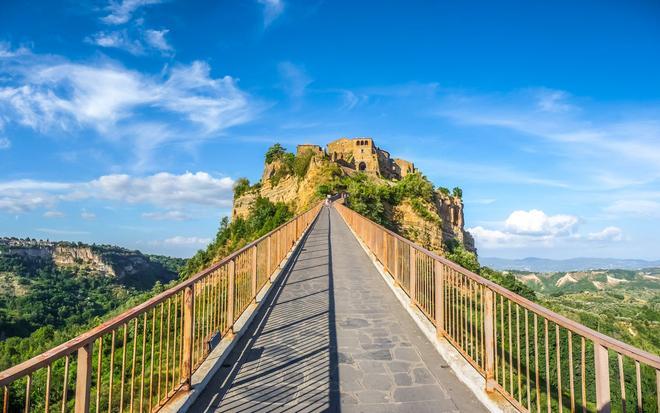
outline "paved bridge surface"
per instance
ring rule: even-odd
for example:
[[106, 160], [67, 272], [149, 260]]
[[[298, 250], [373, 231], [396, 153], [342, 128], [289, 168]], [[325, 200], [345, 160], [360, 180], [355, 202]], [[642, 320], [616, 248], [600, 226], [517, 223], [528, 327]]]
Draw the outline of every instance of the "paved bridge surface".
[[306, 239], [290, 270], [280, 278], [248, 330], [192, 408], [193, 412], [295, 412], [302, 411], [391, 412], [479, 412], [485, 410], [468, 388], [461, 383], [416, 325], [382, 278], [343, 220], [334, 209], [325, 208]]

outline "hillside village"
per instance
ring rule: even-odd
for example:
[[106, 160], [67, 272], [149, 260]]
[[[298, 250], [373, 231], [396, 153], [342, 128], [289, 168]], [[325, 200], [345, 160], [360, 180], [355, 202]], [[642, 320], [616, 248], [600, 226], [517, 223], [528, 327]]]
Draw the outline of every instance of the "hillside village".
[[263, 197], [273, 202], [284, 202], [297, 214], [307, 209], [320, 199], [323, 193], [347, 189], [351, 184], [363, 179], [362, 187], [373, 184], [376, 188], [393, 188], [398, 185], [406, 187], [409, 181], [429, 188], [428, 196], [419, 194], [405, 194], [399, 202], [383, 202], [383, 214], [396, 230], [435, 252], [446, 251], [449, 244], [458, 243], [468, 251], [476, 253], [473, 237], [464, 229], [464, 216], [461, 190], [456, 187], [452, 194], [447, 188], [435, 188], [410, 161], [390, 156], [389, 152], [377, 146], [372, 138], [341, 138], [328, 143], [326, 147], [310, 144], [297, 145], [295, 154], [286, 152], [283, 147], [266, 158], [261, 180], [254, 185], [241, 188], [235, 193], [232, 217], [246, 217], [257, 198]]

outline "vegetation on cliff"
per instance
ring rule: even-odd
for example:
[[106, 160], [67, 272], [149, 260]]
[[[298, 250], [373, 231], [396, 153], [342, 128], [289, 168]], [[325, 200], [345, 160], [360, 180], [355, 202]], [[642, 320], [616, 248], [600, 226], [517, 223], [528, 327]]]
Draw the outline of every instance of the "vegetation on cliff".
[[[143, 256], [153, 267], [161, 269], [161, 280], [172, 280], [167, 285], [142, 273], [126, 278], [115, 277], [91, 269], [83, 263], [79, 265], [58, 266], [51, 260], [38, 256], [12, 254], [8, 248], [0, 257], [0, 371], [21, 362], [78, 335], [116, 314], [147, 299], [176, 282], [177, 276], [175, 270], [181, 266], [185, 260], [159, 256]], [[127, 250], [118, 247], [102, 245], [69, 244], [82, 248], [90, 248], [110, 260], [119, 255], [127, 254]], [[120, 269], [121, 262], [111, 261], [115, 268]], [[131, 278], [144, 278], [139, 283]], [[46, 247], [51, 243], [40, 242]], [[146, 280], [151, 280], [149, 285], [144, 284]]]
[[293, 217], [292, 211], [283, 203], [274, 203], [265, 198], [259, 197], [251, 207], [248, 218], [236, 217], [230, 222], [227, 216], [221, 219], [220, 226], [215, 238], [204, 250], [200, 250], [191, 258], [187, 262], [180, 274], [184, 277], [188, 277], [218, 261], [232, 252], [239, 249], [254, 240], [268, 233]]

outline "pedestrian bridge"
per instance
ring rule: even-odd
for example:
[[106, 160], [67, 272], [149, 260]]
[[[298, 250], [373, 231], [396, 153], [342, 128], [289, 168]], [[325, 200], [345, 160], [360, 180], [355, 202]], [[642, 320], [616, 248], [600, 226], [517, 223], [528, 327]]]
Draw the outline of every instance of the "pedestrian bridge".
[[594, 331], [519, 296], [424, 249], [366, 219], [340, 203], [316, 207], [173, 288], [66, 343], [1, 373], [4, 412], [23, 411], [129, 412], [138, 411], [243, 412], [260, 411], [434, 412], [525, 411], [659, 411], [660, 358]]

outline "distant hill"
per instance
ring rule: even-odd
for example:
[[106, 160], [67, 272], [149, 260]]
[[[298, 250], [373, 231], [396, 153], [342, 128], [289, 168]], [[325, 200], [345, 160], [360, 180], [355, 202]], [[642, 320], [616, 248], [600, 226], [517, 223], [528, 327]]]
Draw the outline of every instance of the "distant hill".
[[[4, 237], [0, 239], [0, 341], [12, 337], [27, 337], [41, 328], [49, 328], [69, 337], [87, 325], [105, 317], [135, 298], [150, 296], [162, 290], [163, 286], [178, 279], [178, 272], [186, 261], [181, 259], [143, 254], [139, 251], [114, 246]], [[7, 366], [2, 356], [4, 352], [0, 345], [0, 367]]]
[[613, 337], [656, 354], [660, 353], [660, 337], [657, 333], [660, 328], [660, 268], [646, 268], [642, 270], [609, 269], [548, 272], [538, 272], [522, 270], [508, 270], [509, 273], [535, 291], [540, 301], [543, 305], [572, 319]]
[[480, 257], [481, 264], [498, 270], [512, 270], [542, 272], [573, 271], [578, 271], [602, 269], [619, 269], [636, 270], [654, 267], [660, 267], [660, 260], [656, 261], [650, 261], [638, 259], [585, 258], [586, 257], [559, 260], [531, 257], [520, 259], [507, 259], [491, 257]]

